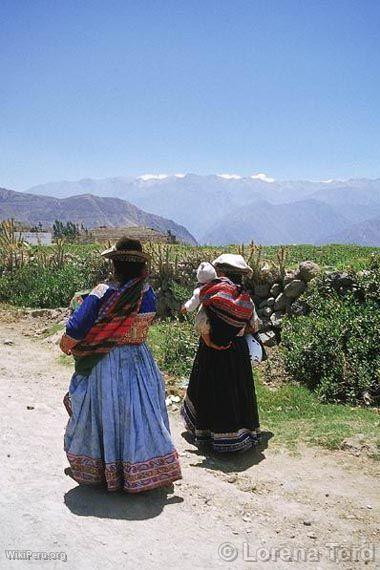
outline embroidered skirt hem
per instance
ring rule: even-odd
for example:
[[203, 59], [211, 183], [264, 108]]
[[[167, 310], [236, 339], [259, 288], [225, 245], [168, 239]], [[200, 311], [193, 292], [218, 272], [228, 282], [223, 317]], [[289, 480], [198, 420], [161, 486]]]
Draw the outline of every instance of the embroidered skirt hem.
[[177, 453], [171, 437], [165, 399], [165, 389], [163, 379], [147, 345], [143, 343], [139, 345], [124, 345], [113, 349], [99, 361], [88, 376], [74, 374], [64, 403], [70, 416], [66, 429], [64, 446], [75, 480], [82, 485], [104, 485], [111, 491], [122, 489], [132, 494], [160, 487], [165, 487], [182, 477]]
[[260, 429], [258, 428], [253, 430], [245, 428], [241, 428], [234, 432], [216, 433], [209, 430], [204, 430], [196, 429], [196, 417], [194, 408], [188, 397], [186, 397], [181, 408], [181, 413], [186, 429], [191, 433], [194, 438], [194, 444], [198, 446], [206, 445], [210, 446], [213, 450], [219, 453], [224, 453], [247, 450], [259, 444], [260, 440]]
[[108, 491], [116, 491], [121, 490], [131, 493], [138, 493], [170, 485], [175, 481], [182, 478], [177, 451], [173, 452], [163, 457], [156, 457], [146, 461], [133, 464], [121, 461], [112, 463], [104, 463], [103, 460], [66, 453], [73, 473], [73, 477], [80, 485], [99, 486], [106, 486]]

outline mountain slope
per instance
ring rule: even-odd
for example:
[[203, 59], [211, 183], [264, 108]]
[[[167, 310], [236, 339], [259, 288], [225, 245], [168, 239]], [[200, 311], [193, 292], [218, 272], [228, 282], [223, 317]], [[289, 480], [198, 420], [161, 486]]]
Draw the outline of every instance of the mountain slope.
[[57, 219], [64, 221], [70, 221], [81, 224], [89, 228], [106, 225], [111, 226], [143, 226], [153, 228], [165, 233], [169, 230], [180, 240], [194, 245], [196, 241], [187, 229], [171, 220], [145, 211], [126, 201], [116, 198], [104, 198], [86, 194], [62, 199], [51, 197], [18, 192], [0, 188], [0, 220], [12, 218], [35, 225], [40, 222], [44, 225], [50, 225]]
[[320, 243], [322, 244], [326, 243], [347, 244], [356, 244], [364, 246], [379, 246], [380, 242], [380, 217], [372, 218], [350, 226], [342, 230], [324, 238]]
[[264, 245], [281, 244], [314, 243], [322, 239], [326, 227], [333, 228], [339, 231], [344, 229], [347, 225], [347, 220], [335, 212], [332, 207], [314, 200], [305, 200], [288, 204], [274, 205], [264, 201], [256, 202], [233, 211], [210, 230], [204, 237], [204, 242], [224, 245], [235, 242], [247, 242], [251, 240]]

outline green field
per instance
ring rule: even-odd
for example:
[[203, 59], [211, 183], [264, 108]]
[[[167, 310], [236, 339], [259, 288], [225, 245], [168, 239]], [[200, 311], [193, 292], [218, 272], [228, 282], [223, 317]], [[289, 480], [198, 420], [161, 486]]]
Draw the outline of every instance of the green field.
[[[361, 269], [366, 266], [371, 255], [380, 253], [380, 247], [365, 247], [357, 245], [347, 245], [333, 244], [318, 246], [303, 244], [301, 245], [283, 245], [261, 246], [263, 258], [274, 261], [280, 248], [285, 247], [287, 252], [287, 263], [290, 269], [303, 260], [312, 260], [324, 267], [332, 267], [338, 269]], [[150, 251], [154, 251], [153, 257], [157, 257], [157, 250], [168, 251], [168, 256], [171, 261], [204, 257], [208, 259], [226, 252], [234, 253], [241, 252], [243, 246], [247, 253], [250, 246], [233, 245], [221, 246], [192, 246], [177, 244], [160, 246], [149, 244], [145, 247]], [[100, 244], [73, 244], [67, 243], [64, 248], [67, 253], [81, 259], [87, 259], [98, 255], [105, 247]], [[33, 251], [44, 251], [48, 255], [54, 253], [55, 245], [51, 246], [35, 246], [30, 249]]]

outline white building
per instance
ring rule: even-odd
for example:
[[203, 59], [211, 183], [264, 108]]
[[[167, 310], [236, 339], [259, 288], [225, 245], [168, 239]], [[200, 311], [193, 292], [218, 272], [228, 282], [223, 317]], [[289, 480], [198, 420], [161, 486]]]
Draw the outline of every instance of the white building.
[[32, 245], [52, 245], [52, 232], [20, 232], [20, 239]]

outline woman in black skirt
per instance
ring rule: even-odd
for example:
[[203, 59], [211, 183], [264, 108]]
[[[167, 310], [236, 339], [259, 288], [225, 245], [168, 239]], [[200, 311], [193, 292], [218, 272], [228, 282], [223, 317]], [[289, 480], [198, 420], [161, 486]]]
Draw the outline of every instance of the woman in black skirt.
[[223, 254], [212, 263], [217, 270], [218, 278], [202, 288], [200, 298], [207, 320], [208, 332], [203, 330], [182, 409], [182, 414], [187, 428], [194, 437], [196, 444], [208, 443], [217, 452], [228, 452], [246, 450], [257, 444], [259, 435], [259, 418], [251, 363], [247, 343], [243, 335], [249, 332], [256, 332], [257, 319], [253, 303], [242, 284], [242, 276], [252, 271], [240, 255]]

